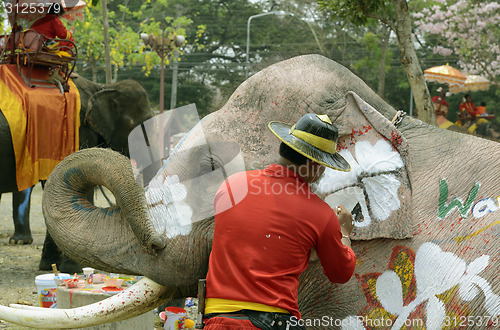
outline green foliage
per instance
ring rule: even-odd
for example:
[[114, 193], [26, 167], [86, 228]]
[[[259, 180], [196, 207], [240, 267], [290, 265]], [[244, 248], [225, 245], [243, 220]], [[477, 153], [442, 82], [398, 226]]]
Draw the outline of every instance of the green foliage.
[[9, 29], [7, 25], [4, 21], [5, 9], [3, 5], [4, 4], [0, 4], [0, 35], [6, 34], [6, 33]]
[[[166, 5], [164, 1], [136, 3], [134, 8], [127, 6], [134, 3], [130, 1], [121, 2], [115, 1], [109, 1], [108, 16], [110, 40], [111, 62], [116, 70], [130, 65], [134, 66], [139, 65], [146, 75], [150, 74], [152, 68], [160, 64], [160, 59], [152, 50], [146, 50], [138, 32], [154, 35], [160, 37], [162, 28], [166, 38], [173, 38], [177, 35], [186, 35], [185, 27], [193, 22], [189, 19], [182, 16], [177, 18], [163, 17], [158, 20], [151, 15], [156, 12], [164, 12], [165, 8], [159, 6]], [[94, 6], [88, 5], [85, 10], [84, 21], [76, 23], [75, 39], [78, 46], [82, 46], [81, 58], [86, 62], [86, 66], [92, 69], [95, 79], [97, 67], [103, 63], [104, 43], [101, 2]], [[173, 47], [166, 63], [168, 65], [171, 54], [176, 53], [178, 58], [182, 56], [182, 51], [177, 47]], [[198, 35], [203, 34], [202, 27], [198, 30]]]
[[75, 33], [73, 34], [79, 53], [79, 58], [85, 61], [84, 67], [91, 69], [94, 75], [98, 64], [103, 59], [104, 53], [104, 36], [102, 30], [102, 18], [100, 14], [101, 10], [100, 6], [96, 7], [87, 6], [84, 10], [84, 20], [82, 21], [77, 20], [75, 23]]
[[370, 17], [377, 16], [387, 16], [388, 11], [390, 10], [386, 1], [380, 0], [318, 0], [318, 2], [320, 9], [328, 11], [331, 16], [342, 19], [342, 20], [351, 22], [356, 25], [363, 25], [367, 24]]
[[[372, 86], [375, 86], [378, 78], [379, 69], [382, 59], [382, 52], [381, 45], [383, 41], [381, 35], [368, 31], [361, 40], [361, 44], [364, 49], [363, 56], [359, 53], [359, 59], [353, 62], [352, 67], [356, 72], [358, 74], [362, 76], [370, 76], [370, 81]], [[389, 72], [390, 66], [387, 64], [390, 60], [392, 54], [389, 49], [386, 54], [386, 59], [385, 72]]]

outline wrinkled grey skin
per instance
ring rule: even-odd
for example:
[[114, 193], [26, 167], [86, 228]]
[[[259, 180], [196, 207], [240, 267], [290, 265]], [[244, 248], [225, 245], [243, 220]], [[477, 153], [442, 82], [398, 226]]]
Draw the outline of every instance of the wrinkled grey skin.
[[[367, 299], [362, 284], [367, 275], [385, 273], [384, 281], [377, 280], [376, 295], [385, 302], [382, 307], [392, 312], [392, 320], [417, 308], [423, 321], [444, 319], [440, 311], [447, 313], [456, 306], [464, 316], [500, 314], [499, 294], [500, 290], [497, 272], [499, 267], [498, 209], [476, 219], [470, 213], [461, 217], [456, 209], [438, 219], [439, 181], [446, 178], [451, 197], [446, 200], [447, 205], [456, 196], [464, 202], [475, 183], [481, 184], [475, 203], [481, 199], [499, 196], [500, 175], [497, 170], [500, 159], [499, 145], [495, 142], [440, 129], [407, 116], [396, 129], [390, 122], [397, 112], [346, 68], [322, 56], [308, 55], [290, 59], [266, 68], [241, 84], [223, 108], [205, 118], [189, 135], [161, 173], [169, 178], [176, 174], [187, 190], [186, 203], [191, 207], [193, 224], [187, 235], [170, 238], [155, 231], [147, 210], [145, 195], [133, 179], [133, 174], [126, 161], [104, 150], [90, 149], [70, 156], [54, 171], [48, 182], [43, 202], [44, 216], [56, 242], [67, 253], [82, 263], [113, 272], [142, 274], [169, 288], [178, 287], [183, 296], [195, 295], [196, 281], [206, 275], [213, 231], [212, 199], [222, 180], [222, 176], [210, 176], [205, 180], [187, 180], [212, 172], [212, 158], [215, 168], [226, 164], [227, 175], [242, 169], [231, 161], [243, 157], [246, 170], [262, 168], [276, 160], [279, 142], [266, 127], [271, 119], [293, 124], [306, 112], [326, 113], [339, 128], [340, 140], [347, 141], [353, 130], [368, 124], [387, 141], [392, 141], [389, 132], [396, 133], [408, 147], [402, 157], [405, 162], [401, 177], [407, 178], [410, 202], [403, 205], [405, 218], [413, 224], [409, 239], [382, 238], [353, 242], [352, 246], [357, 256], [355, 275], [344, 285], [330, 284], [324, 275], [319, 262], [312, 262], [300, 279], [299, 306], [305, 320], [327, 316], [339, 321], [351, 316], [366, 315], [371, 300], [380, 305], [377, 299]], [[94, 184], [104, 184], [115, 192], [119, 208], [104, 212], [82, 201], [75, 203], [72, 196], [84, 197]], [[477, 275], [484, 280], [476, 296], [471, 288], [467, 302], [456, 290], [459, 278], [463, 278], [465, 266], [483, 255], [489, 255], [486, 270], [478, 266]], [[394, 278], [390, 262], [399, 265], [399, 272], [403, 271], [405, 307], [413, 302], [413, 309], [398, 307], [398, 285]], [[414, 254], [423, 247], [415, 262], [406, 263], [389, 258], [397, 246], [405, 247]], [[439, 281], [438, 286], [452, 278], [452, 285], [445, 290], [449, 299], [432, 298], [445, 291], [432, 291], [431, 281], [422, 277], [426, 274]], [[368, 112], [356, 106], [356, 97], [352, 91], [378, 111]], [[317, 324], [311, 328], [336, 328], [335, 324]], [[387, 305], [387, 297], [392, 297], [396, 307]], [[202, 130], [209, 143], [203, 146]], [[406, 293], [413, 290], [419, 300]], [[443, 258], [439, 249], [448, 253]], [[464, 238], [458, 244], [456, 237]]]

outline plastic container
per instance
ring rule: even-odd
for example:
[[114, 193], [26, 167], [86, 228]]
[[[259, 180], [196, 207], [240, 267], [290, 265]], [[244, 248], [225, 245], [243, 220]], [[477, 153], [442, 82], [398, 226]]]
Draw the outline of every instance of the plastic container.
[[57, 288], [58, 286], [55, 281], [54, 278], [55, 275], [52, 273], [50, 274], [44, 274], [36, 276], [35, 281], [38, 293], [38, 298], [40, 307], [49, 308], [56, 308], [57, 302]]
[[185, 329], [185, 324], [187, 312], [185, 309], [176, 307], [167, 307], [163, 313], [165, 322], [164, 325], [164, 330], [172, 330]]
[[93, 283], [96, 284], [104, 283], [104, 278], [107, 276], [104, 274], [100, 274], [98, 273], [93, 275]]
[[93, 280], [94, 268], [88, 267], [86, 267], [82, 269], [84, 273], [85, 283], [85, 287], [88, 288], [92, 288]]
[[60, 285], [66, 281], [64, 280], [71, 279], [72, 277], [74, 277], [69, 274], [65, 273], [59, 273], [59, 275], [54, 277], [55, 283], [58, 285]]

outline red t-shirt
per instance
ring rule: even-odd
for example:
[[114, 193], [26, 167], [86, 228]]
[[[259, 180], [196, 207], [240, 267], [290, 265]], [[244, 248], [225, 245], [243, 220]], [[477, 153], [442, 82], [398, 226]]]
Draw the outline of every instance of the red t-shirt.
[[233, 175], [221, 185], [214, 199], [215, 217], [214, 237], [207, 278], [207, 298], [217, 298], [258, 303], [285, 309], [295, 316], [300, 317], [297, 304], [298, 294], [299, 276], [308, 266], [311, 248], [315, 248], [326, 275], [331, 282], [344, 283], [349, 280], [355, 269], [355, 256], [352, 250], [342, 244], [340, 226], [336, 214], [328, 205], [312, 192], [309, 185], [292, 170], [277, 164], [271, 164], [266, 169], [239, 173]]
[[[43, 34], [46, 37], [50, 39], [58, 38], [61, 39], [68, 39], [74, 42], [71, 34], [64, 26], [60, 19], [55, 15], [48, 14], [34, 22], [31, 26], [30, 29], [36, 30], [39, 34]], [[62, 42], [60, 43], [70, 47], [74, 46], [70, 43], [66, 43]]]

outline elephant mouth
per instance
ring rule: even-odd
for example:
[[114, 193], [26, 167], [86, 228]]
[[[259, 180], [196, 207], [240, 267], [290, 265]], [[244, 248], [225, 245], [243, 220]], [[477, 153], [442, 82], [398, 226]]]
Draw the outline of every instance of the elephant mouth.
[[0, 306], [0, 319], [16, 324], [28, 327], [37, 328], [59, 328], [59, 329], [88, 327], [111, 322], [115, 322], [131, 318], [142, 314], [154, 308], [167, 299], [166, 294], [167, 288], [147, 278], [143, 278], [137, 283], [131, 287], [111, 297], [93, 304], [81, 307], [70, 309], [52, 309], [20, 305], [10, 305], [12, 307]]
[[187, 235], [191, 232], [193, 211], [185, 201], [187, 194], [187, 190], [184, 184], [179, 181], [178, 175], [168, 176], [164, 179], [160, 176], [154, 177], [145, 193], [147, 202], [149, 216], [156, 231], [170, 239], [179, 235]]

